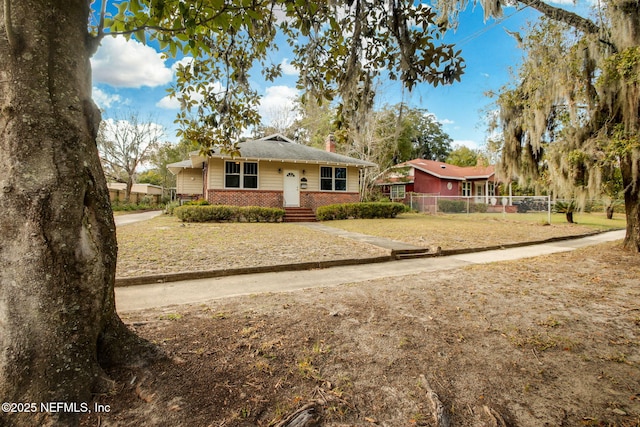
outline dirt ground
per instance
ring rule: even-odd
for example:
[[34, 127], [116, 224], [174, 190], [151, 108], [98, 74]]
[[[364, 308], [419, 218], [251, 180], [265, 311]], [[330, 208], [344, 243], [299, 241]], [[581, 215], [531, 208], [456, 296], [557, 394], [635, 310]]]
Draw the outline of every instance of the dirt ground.
[[296, 411], [318, 421], [302, 425], [343, 426], [435, 426], [434, 408], [439, 407], [455, 426], [640, 426], [640, 257], [621, 251], [617, 243], [526, 260], [506, 262], [414, 276], [354, 283], [337, 287], [211, 301], [205, 304], [121, 314], [124, 320], [142, 336], [164, 348], [171, 358], [142, 367], [133, 366], [108, 373], [118, 382], [113, 394], [96, 396], [95, 401], [109, 406], [111, 411], [84, 417], [82, 426], [283, 426]]

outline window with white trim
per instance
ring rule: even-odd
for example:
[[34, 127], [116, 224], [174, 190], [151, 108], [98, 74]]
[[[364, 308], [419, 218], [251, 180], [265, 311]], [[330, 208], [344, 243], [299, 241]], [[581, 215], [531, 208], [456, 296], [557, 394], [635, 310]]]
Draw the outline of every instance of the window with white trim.
[[472, 194], [472, 183], [468, 181], [466, 181], [462, 183], [462, 196], [466, 197], [470, 197]]
[[323, 191], [347, 191], [347, 169], [343, 167], [334, 167], [322, 166], [320, 169], [320, 189]]
[[391, 188], [390, 196], [392, 200], [404, 199], [406, 195], [406, 185], [392, 185]]
[[245, 162], [227, 161], [225, 164], [225, 188], [233, 188], [256, 189], [258, 188], [258, 166], [257, 162]]
[[488, 196], [495, 196], [495, 183], [493, 182], [488, 182]]

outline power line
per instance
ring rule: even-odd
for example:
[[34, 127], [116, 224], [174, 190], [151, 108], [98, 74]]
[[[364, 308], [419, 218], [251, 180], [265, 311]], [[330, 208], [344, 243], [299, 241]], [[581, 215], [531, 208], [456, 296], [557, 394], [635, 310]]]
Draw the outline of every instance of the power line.
[[474, 40], [490, 30], [501, 24], [512, 17], [521, 12], [529, 7], [527, 4], [526, 6], [522, 8], [517, 10], [511, 14], [497, 20], [493, 23], [491, 25], [485, 26], [481, 29], [472, 34], [465, 37], [459, 41], [455, 42], [455, 46], [462, 46]]

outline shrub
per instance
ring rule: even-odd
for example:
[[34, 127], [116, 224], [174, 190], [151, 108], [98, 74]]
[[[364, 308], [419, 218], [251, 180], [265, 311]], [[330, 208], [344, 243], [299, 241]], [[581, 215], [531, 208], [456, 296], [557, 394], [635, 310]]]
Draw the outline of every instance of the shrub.
[[284, 217], [285, 213], [284, 209], [251, 206], [246, 207], [239, 207], [239, 220], [249, 222], [276, 222], [280, 221]]
[[230, 221], [234, 214], [234, 208], [230, 206], [190, 205], [185, 204], [185, 205], [175, 208], [174, 212], [177, 217], [184, 222], [211, 222]]
[[142, 211], [147, 210], [158, 209], [158, 206], [152, 206], [148, 204], [140, 203], [136, 204], [134, 203], [126, 203], [115, 200], [111, 202], [112, 210], [115, 211]]
[[564, 213], [566, 217], [567, 223], [574, 223], [573, 216], [574, 213], [577, 209], [577, 203], [573, 200], [565, 201], [559, 200], [555, 202], [553, 208], [554, 212], [559, 213]]
[[139, 200], [138, 204], [141, 205], [149, 205], [149, 206], [153, 205], [157, 205], [155, 198], [151, 196], [147, 195], [146, 195], [141, 199]]
[[408, 207], [401, 203], [374, 202], [368, 203], [353, 203], [328, 205], [317, 208], [316, 215], [319, 220], [336, 220], [354, 218], [362, 218], [366, 219], [377, 218], [393, 218], [399, 213], [408, 211]]
[[184, 203], [184, 205], [193, 206], [205, 206], [210, 205], [209, 201], [208, 200], [203, 198], [200, 198], [195, 200], [189, 201]]
[[530, 211], [537, 212], [544, 212], [548, 210], [548, 202], [546, 201], [537, 200], [532, 198], [526, 198], [519, 202], [515, 202], [514, 204], [517, 204], [517, 209], [518, 213], [525, 213]]
[[165, 213], [169, 215], [173, 215], [176, 208], [180, 206], [180, 202], [176, 201], [168, 203], [167, 203], [165, 207]]
[[221, 205], [185, 205], [177, 207], [173, 210], [176, 216], [184, 222], [239, 222], [243, 221], [250, 222], [275, 222], [281, 220], [285, 213], [284, 209], [256, 207], [244, 207]]
[[486, 213], [488, 209], [488, 205], [485, 203], [475, 203], [470, 206], [470, 208], [471, 212], [476, 213]]
[[447, 213], [467, 213], [467, 201], [463, 200], [458, 200], [438, 199], [438, 212]]

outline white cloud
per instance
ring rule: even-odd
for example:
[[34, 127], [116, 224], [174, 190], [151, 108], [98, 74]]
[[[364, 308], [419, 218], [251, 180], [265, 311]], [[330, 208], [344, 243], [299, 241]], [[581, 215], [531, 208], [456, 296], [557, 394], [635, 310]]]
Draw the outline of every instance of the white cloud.
[[299, 94], [298, 90], [294, 88], [286, 86], [272, 86], [265, 89], [265, 94], [262, 98], [260, 104], [259, 111], [262, 117], [264, 124], [269, 125], [275, 122], [281, 123], [284, 121], [293, 121], [295, 117], [294, 109], [295, 101]]
[[455, 123], [455, 121], [448, 119], [439, 119], [435, 114], [430, 112], [426, 112], [424, 117], [429, 117], [434, 121], [442, 125], [451, 125]]
[[167, 84], [172, 80], [173, 74], [171, 68], [167, 67], [160, 54], [150, 47], [142, 44], [132, 39], [127, 41], [122, 35], [114, 37], [106, 37], [96, 54], [91, 60], [94, 82], [106, 83], [112, 86], [138, 88], [145, 86], [153, 87]]
[[98, 106], [98, 107], [102, 109], [109, 108], [113, 105], [123, 103], [122, 99], [121, 99], [120, 95], [116, 94], [110, 94], [96, 87], [92, 87], [92, 97], [94, 101]]
[[281, 63], [280, 65], [282, 70], [285, 75], [298, 75], [299, 71], [295, 66], [288, 62], [289, 60], [288, 58], [284, 58]]
[[465, 146], [471, 149], [475, 150], [480, 148], [480, 146], [476, 141], [470, 140], [454, 140], [452, 144], [453, 147], [461, 146]]
[[155, 105], [160, 108], [172, 110], [173, 109], [178, 109], [180, 108], [180, 104], [179, 100], [175, 97], [171, 97], [168, 95], [159, 100]]

